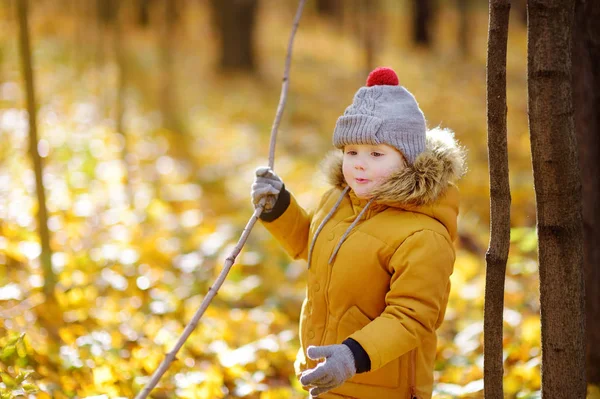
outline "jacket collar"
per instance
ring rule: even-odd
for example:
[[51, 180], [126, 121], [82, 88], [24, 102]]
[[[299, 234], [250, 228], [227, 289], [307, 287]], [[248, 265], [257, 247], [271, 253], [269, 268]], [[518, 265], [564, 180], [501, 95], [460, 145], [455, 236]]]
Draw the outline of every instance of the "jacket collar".
[[[354, 215], [358, 215], [364, 208], [368, 203], [370, 199], [361, 199], [357, 197], [353, 190], [349, 189], [348, 195]], [[380, 212], [389, 207], [384, 204], [373, 201], [370, 205], [365, 214], [363, 219], [368, 219], [375, 214]]]

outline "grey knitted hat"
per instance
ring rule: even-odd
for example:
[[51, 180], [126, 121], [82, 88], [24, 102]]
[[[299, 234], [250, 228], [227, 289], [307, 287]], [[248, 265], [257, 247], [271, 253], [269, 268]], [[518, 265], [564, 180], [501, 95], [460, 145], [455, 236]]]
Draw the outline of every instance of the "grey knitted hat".
[[425, 150], [426, 132], [426, 125], [424, 116], [413, 95], [403, 87], [398, 85], [398, 79], [394, 71], [389, 68], [377, 68], [370, 73], [365, 86], [360, 88], [356, 93], [352, 104], [346, 108], [344, 115], [338, 118], [333, 135], [333, 143], [335, 147], [340, 148], [350, 144], [387, 144], [394, 147], [402, 152], [409, 163], [413, 163], [418, 155]]

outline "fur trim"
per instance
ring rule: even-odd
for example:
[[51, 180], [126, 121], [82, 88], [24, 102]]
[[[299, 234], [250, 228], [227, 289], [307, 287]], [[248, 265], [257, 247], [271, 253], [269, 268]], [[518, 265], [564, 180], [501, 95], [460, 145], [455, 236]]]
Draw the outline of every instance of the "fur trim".
[[[466, 172], [465, 149], [459, 146], [454, 137], [454, 133], [450, 129], [437, 127], [427, 131], [426, 142], [426, 150], [418, 156], [413, 164], [393, 174], [372, 192], [373, 196], [378, 203], [392, 206], [399, 203], [418, 206], [434, 202], [443, 194], [447, 187], [460, 179]], [[343, 173], [342, 165], [343, 153], [338, 150], [330, 151], [320, 165], [330, 184], [339, 188], [347, 186]]]

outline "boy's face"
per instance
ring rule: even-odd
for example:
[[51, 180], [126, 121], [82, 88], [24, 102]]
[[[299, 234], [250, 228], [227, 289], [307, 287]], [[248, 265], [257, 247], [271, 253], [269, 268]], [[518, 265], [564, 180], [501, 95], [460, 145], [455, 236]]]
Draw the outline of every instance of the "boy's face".
[[371, 145], [358, 144], [344, 146], [343, 165], [343, 174], [346, 181], [358, 198], [365, 199], [370, 198], [370, 191], [382, 182], [393, 173], [406, 167], [406, 165], [403, 155], [393, 147], [385, 144]]

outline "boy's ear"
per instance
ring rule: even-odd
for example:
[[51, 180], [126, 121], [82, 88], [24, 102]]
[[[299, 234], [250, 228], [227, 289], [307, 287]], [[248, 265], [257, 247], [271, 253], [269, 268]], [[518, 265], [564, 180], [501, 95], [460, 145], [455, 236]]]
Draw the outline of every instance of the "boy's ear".
[[408, 166], [408, 161], [406, 157], [403, 152], [395, 147], [392, 147], [395, 151], [399, 153], [404, 163], [404, 166]]
[[404, 166], [408, 166], [409, 165], [408, 161], [406, 157], [403, 153], [404, 152], [399, 151], [403, 161], [404, 162]]

